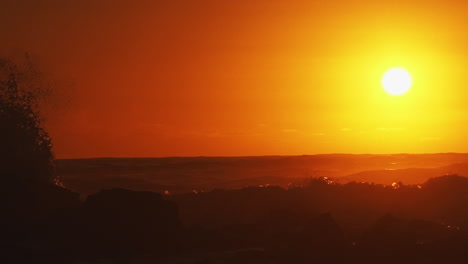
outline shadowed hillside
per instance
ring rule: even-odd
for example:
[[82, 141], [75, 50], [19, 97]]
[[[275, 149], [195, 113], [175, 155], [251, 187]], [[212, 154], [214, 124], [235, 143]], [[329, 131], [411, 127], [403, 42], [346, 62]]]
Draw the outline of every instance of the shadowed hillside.
[[[291, 186], [287, 189], [275, 186], [257, 187], [248, 187], [236, 190], [213, 190], [208, 192], [171, 195], [115, 189], [105, 190], [88, 196], [82, 203], [66, 203], [51, 209], [31, 220], [28, 229], [19, 230], [9, 229], [10, 240], [3, 240], [4, 258], [10, 263], [101, 263], [202, 263], [344, 263], [442, 263], [462, 263], [468, 259], [466, 251], [468, 247], [468, 178], [453, 175], [433, 178], [421, 185], [399, 185], [387, 186], [364, 183], [339, 184], [328, 178], [311, 179], [306, 186]], [[50, 190], [43, 193], [54, 193]]]

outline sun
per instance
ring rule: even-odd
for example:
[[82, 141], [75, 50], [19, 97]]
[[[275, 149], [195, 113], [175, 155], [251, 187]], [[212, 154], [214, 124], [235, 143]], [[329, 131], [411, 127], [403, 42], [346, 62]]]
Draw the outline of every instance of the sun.
[[393, 68], [395, 69], [388, 70], [384, 75], [382, 81], [383, 88], [389, 93], [393, 95], [401, 95], [407, 92], [410, 88], [412, 84], [412, 79], [410, 75], [406, 70], [399, 68]]

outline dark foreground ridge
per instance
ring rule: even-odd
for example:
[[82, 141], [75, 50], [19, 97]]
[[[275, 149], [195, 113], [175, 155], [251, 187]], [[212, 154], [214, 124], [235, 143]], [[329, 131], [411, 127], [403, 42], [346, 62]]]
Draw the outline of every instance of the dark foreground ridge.
[[291, 186], [287, 189], [272, 186], [169, 195], [121, 189], [104, 190], [89, 196], [81, 202], [78, 194], [54, 185], [25, 185], [21, 182], [2, 186], [0, 205], [2, 210], [1, 233], [2, 263], [344, 263], [464, 263], [468, 258], [468, 178], [457, 176], [444, 176], [429, 180], [425, 184], [406, 186], [399, 183], [389, 186], [361, 183], [337, 184], [327, 178], [314, 179], [304, 186]]

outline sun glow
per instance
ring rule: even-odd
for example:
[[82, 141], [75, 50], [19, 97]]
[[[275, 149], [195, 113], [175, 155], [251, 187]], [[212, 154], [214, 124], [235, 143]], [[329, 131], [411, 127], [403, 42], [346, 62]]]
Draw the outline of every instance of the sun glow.
[[406, 93], [410, 88], [412, 83], [412, 79], [410, 75], [406, 70], [398, 68], [395, 68], [390, 70], [385, 73], [382, 80], [382, 84], [385, 90], [389, 93], [393, 95], [400, 95]]

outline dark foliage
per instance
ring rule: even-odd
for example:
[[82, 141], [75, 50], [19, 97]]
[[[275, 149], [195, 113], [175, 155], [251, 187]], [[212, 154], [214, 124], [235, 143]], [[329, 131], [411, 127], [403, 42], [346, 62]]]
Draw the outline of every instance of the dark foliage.
[[[58, 263], [106, 261], [112, 263], [323, 263], [465, 263], [468, 258], [468, 216], [466, 212], [466, 194], [468, 190], [468, 180], [459, 176], [445, 176], [428, 181], [420, 186], [400, 185], [387, 186], [364, 183], [335, 184], [330, 178], [313, 179], [308, 186], [286, 189], [273, 186], [251, 187], [235, 190], [220, 190], [171, 196], [162, 196], [156, 193], [119, 189], [105, 190], [89, 196], [83, 204], [74, 203], [73, 194], [60, 189], [49, 189], [44, 192], [51, 196], [36, 206], [48, 212], [36, 217], [36, 224], [20, 232], [10, 233], [9, 239], [0, 240], [4, 249], [7, 248], [14, 261], [8, 263]], [[61, 196], [64, 203], [53, 210], [46, 208], [51, 199]], [[35, 210], [26, 203], [15, 203], [26, 211]]]
[[2, 177], [2, 181], [17, 182], [53, 183], [56, 179], [54, 170], [51, 138], [41, 125], [41, 120], [38, 107], [38, 99], [46, 93], [39, 79], [39, 75], [29, 63], [21, 67], [15, 64], [8, 59], [0, 58], [0, 146], [0, 174]]
[[140, 192], [121, 189], [114, 189], [110, 190], [105, 190], [93, 195], [89, 196], [84, 204], [83, 211], [83, 223], [86, 224], [86, 232], [88, 233], [86, 244], [95, 251], [96, 254], [105, 256], [116, 255], [117, 251], [119, 256], [136, 255], [163, 255], [172, 251], [177, 246], [178, 236], [181, 227], [176, 204], [171, 201], [163, 200], [159, 194], [151, 192]]
[[7, 255], [1, 259], [3, 263], [31, 263], [32, 248], [36, 246], [36, 250], [42, 246], [38, 241], [37, 231], [47, 226], [44, 220], [52, 213], [59, 209], [73, 207], [79, 205], [79, 194], [69, 191], [57, 185], [51, 139], [41, 124], [41, 118], [39, 110], [39, 100], [48, 93], [41, 83], [40, 76], [26, 57], [26, 64], [20, 66], [5, 58], [0, 58], [0, 175], [2, 183], [0, 189], [0, 255]]

